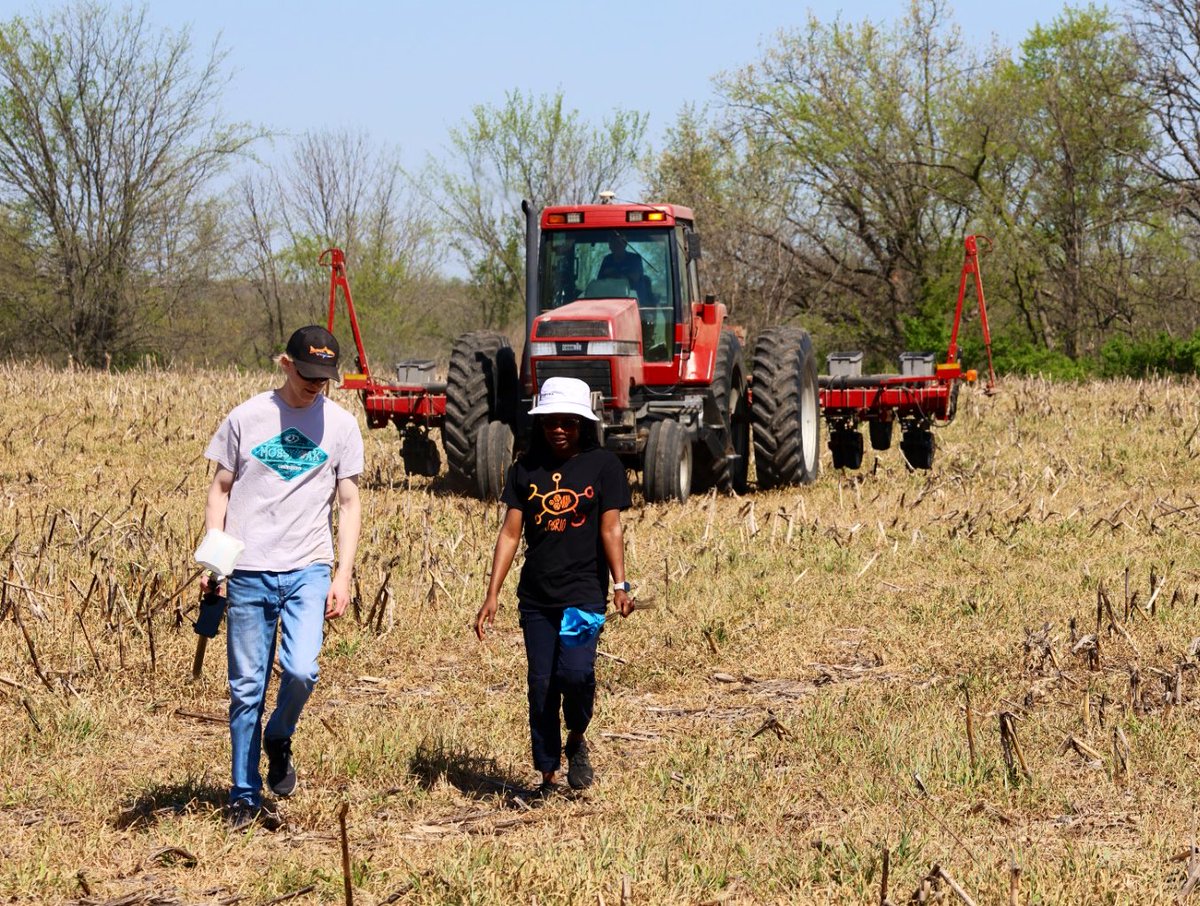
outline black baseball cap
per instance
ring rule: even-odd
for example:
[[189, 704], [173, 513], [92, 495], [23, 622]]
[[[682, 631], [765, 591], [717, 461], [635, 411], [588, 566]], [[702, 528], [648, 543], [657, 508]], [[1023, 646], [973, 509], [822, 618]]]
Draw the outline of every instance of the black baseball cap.
[[317, 325], [310, 325], [298, 329], [292, 335], [287, 344], [286, 353], [302, 377], [309, 380], [327, 380], [338, 381], [339, 344], [335, 337], [324, 328]]

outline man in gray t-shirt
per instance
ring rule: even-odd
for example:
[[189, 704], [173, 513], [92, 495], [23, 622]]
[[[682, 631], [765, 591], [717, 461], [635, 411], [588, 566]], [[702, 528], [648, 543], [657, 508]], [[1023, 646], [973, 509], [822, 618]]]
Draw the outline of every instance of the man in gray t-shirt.
[[[323, 394], [329, 380], [338, 380], [338, 343], [326, 329], [311, 325], [295, 331], [278, 363], [285, 377], [282, 387], [256, 396], [235, 408], [219, 426], [204, 454], [217, 465], [204, 510], [206, 528], [221, 529], [246, 544], [228, 585], [228, 646], [232, 780], [227, 813], [228, 826], [238, 830], [252, 823], [262, 811], [259, 746], [268, 754], [267, 785], [278, 798], [289, 796], [297, 785], [290, 744], [299, 716], [316, 682], [324, 619], [338, 617], [346, 610], [362, 520], [357, 479], [363, 468], [363, 442], [356, 418]], [[275, 708], [263, 729], [266, 692], [275, 653], [277, 625], [282, 676]], [[339, 513], [337, 558], [333, 546], [332, 513], [335, 498]]]

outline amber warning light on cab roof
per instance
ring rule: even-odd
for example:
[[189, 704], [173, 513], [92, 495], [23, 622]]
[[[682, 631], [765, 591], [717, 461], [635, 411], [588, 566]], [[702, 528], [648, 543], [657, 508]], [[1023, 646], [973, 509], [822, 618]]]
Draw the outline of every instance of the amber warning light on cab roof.
[[627, 212], [626, 217], [627, 222], [661, 222], [666, 220], [666, 216], [664, 212], [660, 211], [651, 211], [637, 210]]

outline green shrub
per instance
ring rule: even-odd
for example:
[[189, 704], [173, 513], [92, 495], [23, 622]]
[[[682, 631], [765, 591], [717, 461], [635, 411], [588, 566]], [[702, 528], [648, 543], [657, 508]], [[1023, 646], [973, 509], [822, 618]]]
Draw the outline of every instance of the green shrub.
[[1102, 347], [1100, 354], [1100, 373], [1107, 377], [1141, 377], [1170, 374], [1195, 374], [1200, 366], [1200, 332], [1195, 333], [1189, 338], [1180, 340], [1164, 332], [1140, 341], [1118, 336], [1110, 340]]

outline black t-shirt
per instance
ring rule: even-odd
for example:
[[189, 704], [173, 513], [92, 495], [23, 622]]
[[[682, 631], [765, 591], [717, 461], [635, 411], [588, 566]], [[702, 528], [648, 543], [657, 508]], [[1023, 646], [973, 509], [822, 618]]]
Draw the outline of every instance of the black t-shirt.
[[542, 457], [524, 456], [510, 467], [501, 500], [511, 508], [521, 509], [527, 548], [517, 590], [518, 601], [541, 607], [567, 607], [606, 602], [610, 571], [600, 535], [600, 518], [603, 511], [628, 509], [632, 500], [624, 467], [614, 453], [597, 447], [561, 461], [547, 453]]

